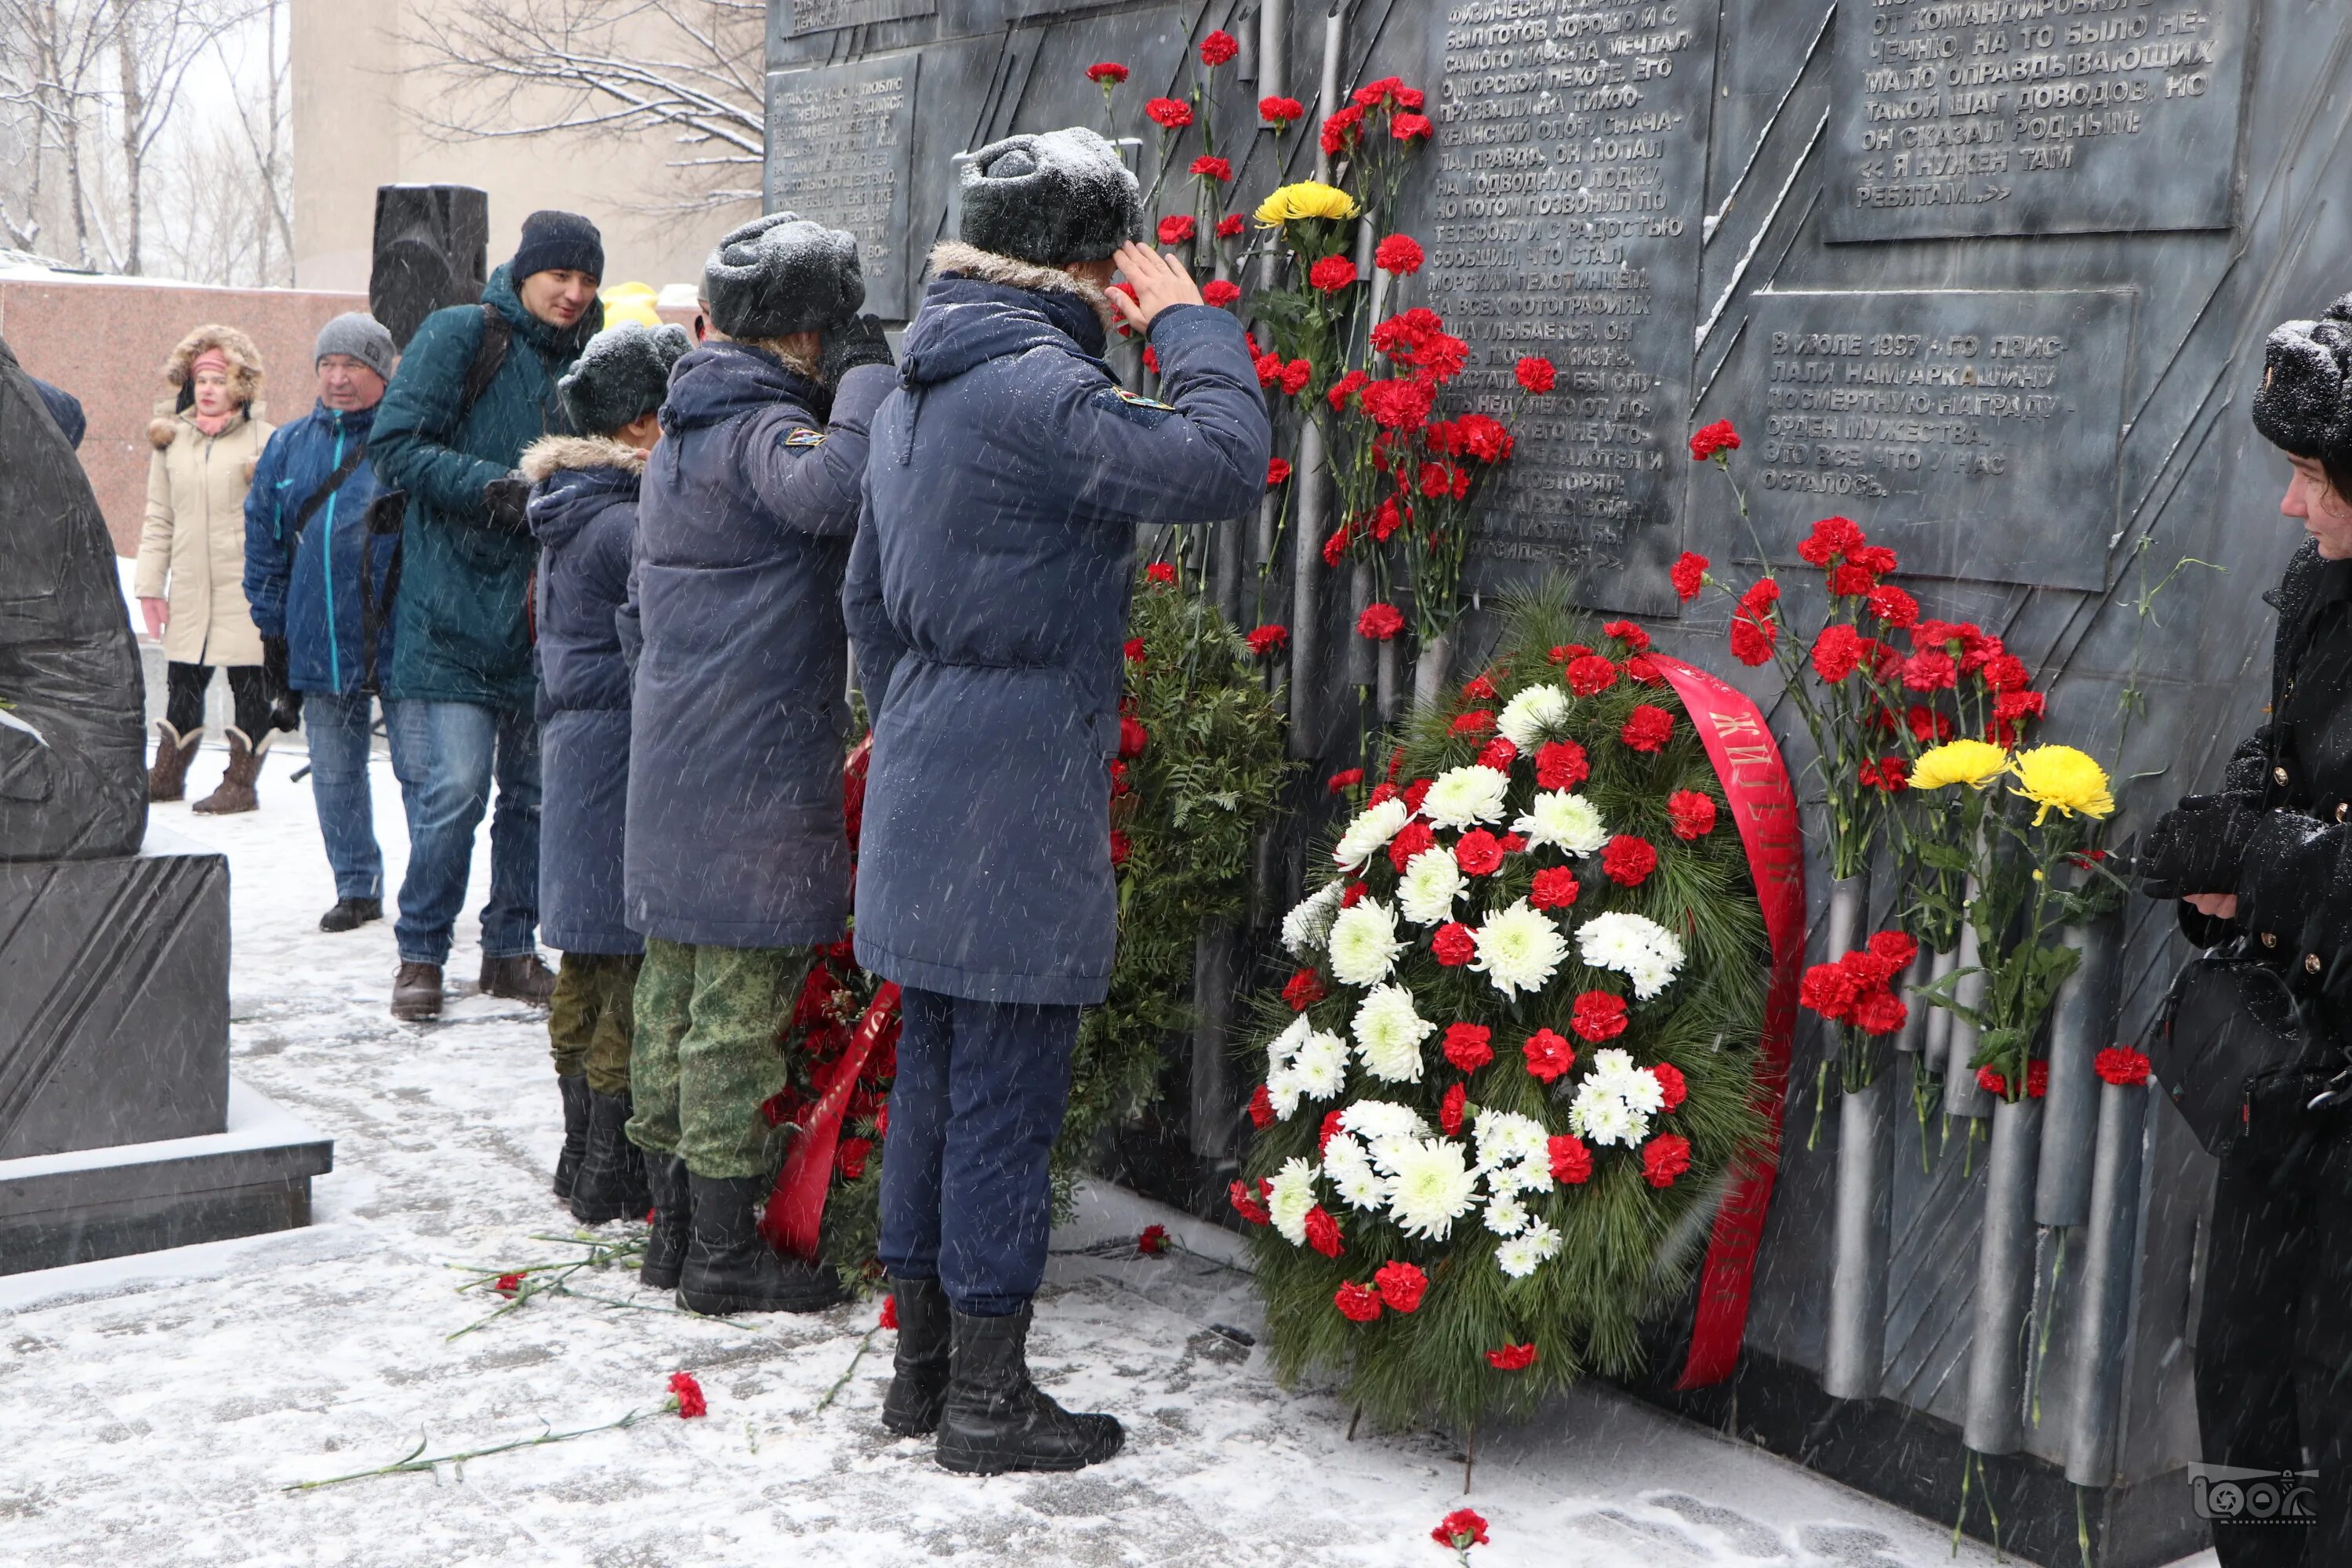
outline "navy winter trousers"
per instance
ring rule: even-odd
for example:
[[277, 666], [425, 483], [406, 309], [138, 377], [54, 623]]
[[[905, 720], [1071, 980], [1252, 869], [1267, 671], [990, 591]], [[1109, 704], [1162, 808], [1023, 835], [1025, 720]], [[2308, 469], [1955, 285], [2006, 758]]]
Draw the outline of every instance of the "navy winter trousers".
[[939, 1279], [953, 1309], [971, 1316], [1010, 1316], [1030, 1301], [1043, 1279], [1051, 1220], [1048, 1157], [1066, 1106], [1079, 1015], [1077, 1006], [996, 1004], [906, 988], [882, 1173], [880, 1259], [894, 1277]]

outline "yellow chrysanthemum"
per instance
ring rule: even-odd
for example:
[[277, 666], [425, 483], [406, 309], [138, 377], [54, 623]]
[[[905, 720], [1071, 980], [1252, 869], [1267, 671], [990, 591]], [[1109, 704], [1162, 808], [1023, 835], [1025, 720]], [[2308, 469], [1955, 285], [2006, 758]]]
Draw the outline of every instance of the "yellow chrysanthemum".
[[1277, 227], [1289, 221], [1307, 218], [1342, 220], [1357, 217], [1360, 210], [1355, 201], [1344, 191], [1321, 182], [1307, 181], [1278, 187], [1255, 209], [1255, 220], [1264, 226]]
[[2013, 763], [2018, 792], [2039, 805], [2033, 825], [2040, 826], [2053, 808], [2069, 816], [2078, 813], [2095, 818], [2105, 818], [2115, 808], [2108, 775], [2088, 754], [2070, 746], [2052, 744], [2032, 747], [2017, 754]]
[[1980, 741], [1961, 738], [1930, 749], [1916, 758], [1908, 781], [1911, 789], [1927, 790], [1960, 783], [1979, 790], [2002, 774], [2010, 766], [2010, 755], [2002, 747]]

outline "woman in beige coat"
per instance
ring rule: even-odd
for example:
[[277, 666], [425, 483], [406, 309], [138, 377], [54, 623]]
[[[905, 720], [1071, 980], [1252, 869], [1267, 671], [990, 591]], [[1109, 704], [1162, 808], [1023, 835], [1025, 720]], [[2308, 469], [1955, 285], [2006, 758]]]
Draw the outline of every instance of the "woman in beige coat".
[[150, 800], [181, 800], [185, 773], [202, 736], [205, 695], [215, 668], [226, 668], [236, 717], [227, 737], [231, 758], [221, 787], [192, 809], [219, 815], [256, 809], [255, 779], [272, 734], [273, 691], [242, 587], [246, 531], [244, 502], [256, 462], [273, 427], [254, 415], [264, 368], [251, 338], [233, 327], [199, 326], [176, 346], [164, 368], [165, 380], [178, 391], [177, 410], [149, 426], [154, 447], [135, 586], [149, 636], [162, 637], [168, 663], [167, 717], [157, 723], [158, 742], [150, 777]]

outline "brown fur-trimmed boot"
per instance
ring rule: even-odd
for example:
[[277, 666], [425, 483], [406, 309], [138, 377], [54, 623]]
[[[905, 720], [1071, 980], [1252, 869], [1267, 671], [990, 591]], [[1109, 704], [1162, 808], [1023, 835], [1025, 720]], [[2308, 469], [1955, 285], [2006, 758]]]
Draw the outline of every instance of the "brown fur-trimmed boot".
[[154, 757], [149, 776], [149, 801], [153, 802], [174, 802], [184, 799], [185, 773], [204, 733], [201, 725], [182, 735], [166, 720], [154, 722], [157, 736]]
[[190, 808], [198, 815], [226, 815], [257, 810], [257, 795], [255, 787], [262, 759], [276, 731], [266, 731], [258, 746], [240, 729], [233, 726], [226, 731], [231, 754], [222, 783], [214, 793]]

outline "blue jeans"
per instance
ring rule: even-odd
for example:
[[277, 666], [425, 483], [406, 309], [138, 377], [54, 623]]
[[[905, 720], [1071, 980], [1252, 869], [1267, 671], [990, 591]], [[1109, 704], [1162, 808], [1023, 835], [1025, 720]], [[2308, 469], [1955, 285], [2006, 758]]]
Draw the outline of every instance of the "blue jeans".
[[385, 703], [394, 771], [402, 789], [410, 840], [409, 858], [399, 897], [394, 931], [401, 962], [445, 964], [455, 920], [465, 899], [476, 835], [496, 783], [499, 796], [491, 828], [491, 877], [488, 900], [481, 911], [481, 951], [485, 959], [535, 954], [541, 787], [538, 727], [530, 712], [457, 702], [402, 700]]
[[1017, 1314], [1037, 1291], [1046, 1261], [1051, 1218], [1048, 1155], [1064, 1120], [1079, 1018], [1077, 1006], [987, 1003], [908, 988], [902, 991], [902, 1020], [881, 1177], [879, 1258], [899, 1279], [938, 1278], [954, 1310], [975, 1317]]
[[302, 727], [307, 741], [318, 820], [339, 900], [381, 900], [383, 889], [383, 858], [373, 829], [373, 806], [369, 771], [373, 699], [365, 693], [350, 696], [319, 692], [303, 693]]

